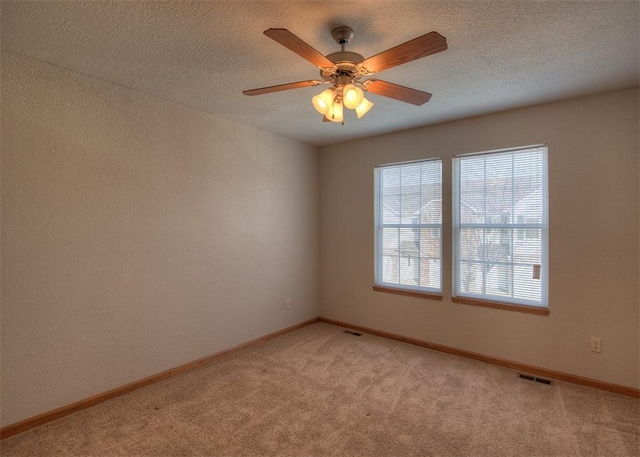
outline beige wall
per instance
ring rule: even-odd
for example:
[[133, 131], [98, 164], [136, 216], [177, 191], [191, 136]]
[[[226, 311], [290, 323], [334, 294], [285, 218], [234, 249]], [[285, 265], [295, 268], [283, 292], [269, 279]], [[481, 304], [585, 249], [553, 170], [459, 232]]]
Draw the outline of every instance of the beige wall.
[[[316, 148], [13, 54], [3, 54], [2, 107], [2, 425], [6, 425], [159, 372], [318, 316], [318, 158]], [[284, 310], [284, 299], [291, 298], [292, 309]]]
[[[637, 88], [469, 119], [327, 147], [321, 149], [321, 314], [325, 317], [488, 355], [631, 387], [639, 388], [639, 282], [638, 103], [639, 96]], [[456, 154], [536, 144], [547, 142], [549, 149], [550, 237], [550, 316], [541, 316], [451, 303], [451, 196], [452, 156]], [[438, 156], [443, 159], [444, 259], [444, 300], [440, 302], [372, 291], [373, 273], [373, 165], [418, 159]], [[603, 352], [599, 354], [589, 352], [590, 336], [602, 336]]]

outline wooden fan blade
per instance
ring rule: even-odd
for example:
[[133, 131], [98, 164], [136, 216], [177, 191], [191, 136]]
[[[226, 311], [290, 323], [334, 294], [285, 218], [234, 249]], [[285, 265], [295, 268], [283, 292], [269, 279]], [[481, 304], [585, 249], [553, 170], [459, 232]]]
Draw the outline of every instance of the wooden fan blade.
[[271, 28], [263, 32], [266, 35], [310, 62], [320, 68], [334, 68], [335, 64], [323, 55], [292, 33], [286, 29], [278, 28]]
[[403, 86], [376, 79], [369, 79], [363, 83], [363, 88], [370, 92], [419, 106], [427, 102], [431, 98], [432, 94]]
[[323, 83], [322, 81], [314, 80], [309, 80], [305, 81], [302, 81], [272, 86], [243, 91], [243, 94], [251, 96], [264, 94], [281, 91], [299, 88], [306, 87], [315, 86]]
[[389, 49], [366, 59], [359, 65], [370, 73], [374, 73], [415, 60], [446, 50], [447, 46], [446, 38], [434, 31]]

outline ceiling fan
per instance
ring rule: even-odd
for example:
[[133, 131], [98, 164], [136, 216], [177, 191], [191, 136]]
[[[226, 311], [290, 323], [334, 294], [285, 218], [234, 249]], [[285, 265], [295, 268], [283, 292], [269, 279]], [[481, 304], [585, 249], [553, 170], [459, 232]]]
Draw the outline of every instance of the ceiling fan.
[[387, 69], [443, 51], [447, 49], [446, 38], [434, 31], [389, 49], [366, 59], [360, 54], [345, 50], [345, 45], [353, 38], [353, 30], [346, 26], [339, 26], [332, 31], [332, 37], [341, 46], [341, 50], [324, 56], [290, 31], [282, 28], [269, 28], [264, 34], [307, 60], [319, 68], [321, 80], [307, 80], [243, 91], [243, 94], [251, 96], [330, 83], [330, 88], [312, 98], [313, 105], [319, 113], [323, 115], [323, 121], [343, 123], [343, 107], [355, 110], [359, 119], [374, 105], [363, 96], [365, 91], [419, 106], [427, 102], [431, 97], [430, 93], [372, 78], [367, 79], [363, 78]]

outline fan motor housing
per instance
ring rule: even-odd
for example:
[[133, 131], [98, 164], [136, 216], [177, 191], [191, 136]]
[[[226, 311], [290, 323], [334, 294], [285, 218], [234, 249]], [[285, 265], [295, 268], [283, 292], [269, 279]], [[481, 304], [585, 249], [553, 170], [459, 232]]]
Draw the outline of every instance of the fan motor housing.
[[358, 64], [364, 61], [364, 57], [357, 53], [349, 51], [339, 51], [326, 55], [326, 57], [335, 64], [337, 71], [320, 70], [321, 77], [325, 80], [331, 80], [334, 75], [339, 74], [348, 74], [352, 76], [356, 76]]
[[337, 65], [343, 63], [349, 63], [355, 65], [365, 60], [363, 56], [355, 52], [349, 51], [338, 51], [333, 53], [327, 54], [326, 57]]

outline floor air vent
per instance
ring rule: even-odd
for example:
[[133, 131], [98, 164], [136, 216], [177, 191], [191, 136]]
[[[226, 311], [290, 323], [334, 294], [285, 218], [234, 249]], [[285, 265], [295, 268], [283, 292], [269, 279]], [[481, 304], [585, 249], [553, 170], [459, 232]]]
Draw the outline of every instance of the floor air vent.
[[356, 336], [360, 336], [363, 334], [353, 331], [349, 330], [345, 330], [344, 333], [345, 333]]
[[519, 378], [535, 382], [541, 383], [547, 385], [551, 385], [553, 381], [546, 379], [537, 377], [525, 374], [519, 373], [518, 374]]

